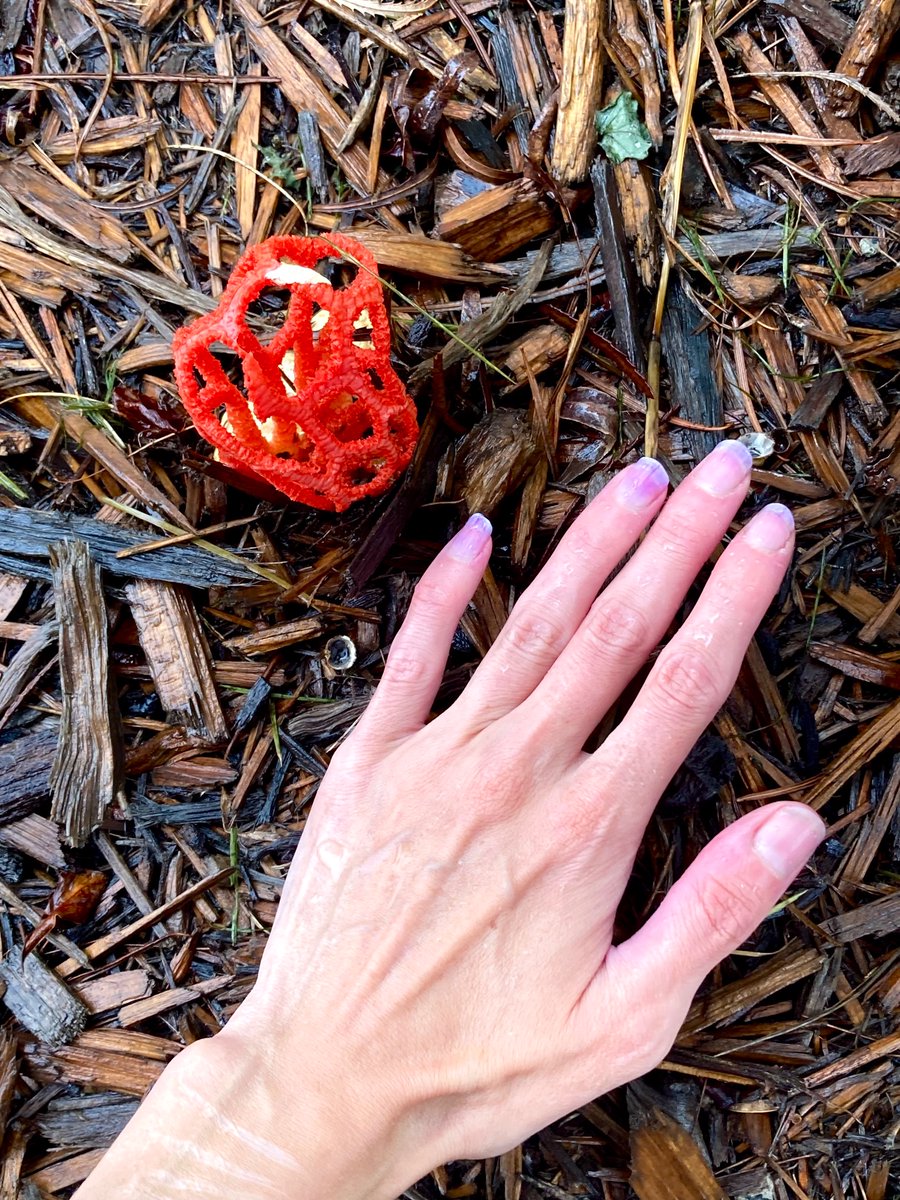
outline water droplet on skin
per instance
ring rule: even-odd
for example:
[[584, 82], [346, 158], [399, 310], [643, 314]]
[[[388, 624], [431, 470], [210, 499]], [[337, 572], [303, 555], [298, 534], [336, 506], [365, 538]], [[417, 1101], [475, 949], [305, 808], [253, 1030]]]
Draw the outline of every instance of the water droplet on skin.
[[328, 870], [333, 880], [337, 881], [340, 877], [347, 859], [347, 849], [335, 840], [325, 840], [319, 844], [316, 851], [318, 859]]

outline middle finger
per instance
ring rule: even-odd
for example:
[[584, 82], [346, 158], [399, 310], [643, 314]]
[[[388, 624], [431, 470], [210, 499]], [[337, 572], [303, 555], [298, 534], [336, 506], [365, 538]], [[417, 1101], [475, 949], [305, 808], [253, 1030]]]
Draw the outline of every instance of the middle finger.
[[[659, 642], [677, 612], [691, 583], [723, 536], [746, 494], [752, 460], [749, 450], [737, 441], [724, 441], [699, 465], [671, 496], [640, 548], [593, 604], [571, 641], [536, 689], [516, 713], [516, 721], [538, 738], [542, 734], [565, 756], [573, 758]], [[577, 704], [560, 703], [560, 697], [577, 697]]]
[[463, 721], [467, 732], [474, 733], [510, 712], [532, 692], [561, 653], [580, 624], [606, 578], [624, 556], [663, 503], [668, 481], [664, 468], [654, 459], [643, 459], [625, 469], [591, 502], [569, 529], [544, 568], [520, 598], [506, 624], [452, 711]]

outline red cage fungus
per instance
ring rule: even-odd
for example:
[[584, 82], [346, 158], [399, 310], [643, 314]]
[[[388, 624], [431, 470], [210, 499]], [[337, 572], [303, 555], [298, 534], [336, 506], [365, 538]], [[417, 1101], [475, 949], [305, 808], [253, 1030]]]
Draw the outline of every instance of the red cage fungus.
[[[374, 257], [353, 238], [335, 232], [327, 238], [275, 236], [251, 248], [237, 263], [216, 310], [176, 332], [173, 344], [176, 380], [182, 401], [202, 436], [214, 446], [222, 463], [262, 478], [290, 498], [320, 509], [343, 511], [354, 501], [383, 493], [408, 465], [418, 434], [414, 405], [390, 364], [390, 328]], [[289, 293], [282, 326], [270, 338], [253, 331], [247, 311], [264, 293]], [[243, 386], [233, 381], [213, 350], [220, 345], [238, 356]], [[346, 285], [332, 284], [321, 271], [333, 265], [338, 274], [356, 272]]]

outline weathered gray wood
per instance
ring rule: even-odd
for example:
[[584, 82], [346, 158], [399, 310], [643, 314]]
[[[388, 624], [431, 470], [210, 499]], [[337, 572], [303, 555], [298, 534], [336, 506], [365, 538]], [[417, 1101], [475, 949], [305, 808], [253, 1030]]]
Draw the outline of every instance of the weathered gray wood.
[[214, 794], [207, 798], [194, 802], [160, 804], [150, 800], [142, 799], [131, 801], [130, 811], [137, 825], [144, 828], [163, 825], [171, 826], [190, 825], [203, 825], [221, 819], [222, 807], [218, 794]]
[[36, 811], [40, 802], [50, 792], [50, 773], [58, 740], [59, 732], [57, 723], [48, 721], [35, 730], [0, 747], [0, 827]]
[[821, 928], [826, 935], [843, 945], [867, 937], [879, 937], [895, 933], [900, 927], [900, 893], [881, 898], [838, 915], [822, 922]]
[[109, 1146], [137, 1109], [138, 1103], [135, 1099], [123, 1099], [121, 1095], [111, 1092], [93, 1096], [62, 1097], [51, 1102], [47, 1109], [34, 1118], [35, 1127], [52, 1146], [89, 1148]]
[[637, 301], [638, 293], [637, 277], [625, 234], [618, 191], [612, 165], [607, 158], [597, 158], [591, 170], [595, 211], [599, 235], [599, 245], [616, 328], [616, 342], [629, 359], [643, 374], [646, 370], [646, 355], [639, 325]]
[[6, 954], [0, 965], [0, 979], [7, 986], [2, 1000], [20, 1024], [49, 1046], [58, 1047], [69, 1043], [83, 1030], [88, 1016], [88, 1009], [69, 989], [55, 973], [48, 968], [37, 954], [31, 954], [23, 962], [21, 946], [13, 946]]
[[[542, 281], [545, 284], [562, 279], [569, 281], [573, 275], [582, 275], [588, 263], [593, 261], [596, 242], [591, 237], [586, 237], [582, 242], [572, 241], [561, 243], [553, 248]], [[516, 277], [524, 276], [533, 264], [539, 251], [530, 250], [505, 266], [504, 272]], [[596, 263], [591, 269], [591, 279], [603, 281], [603, 271]]]
[[0, 717], [5, 713], [10, 704], [16, 701], [34, 673], [39, 659], [45, 650], [56, 640], [58, 628], [54, 620], [43, 625], [29, 638], [23, 643], [10, 661], [0, 681]]
[[347, 728], [355, 722], [367, 706], [368, 698], [356, 700], [340, 700], [330, 704], [309, 706], [288, 720], [287, 725], [289, 734], [296, 738], [330, 735]]
[[98, 568], [85, 542], [72, 540], [50, 546], [59, 636], [59, 652], [62, 698], [62, 715], [59, 741], [50, 778], [52, 797], [51, 817], [63, 827], [65, 840], [75, 846], [82, 846], [118, 793], [121, 774], [118, 716], [109, 668], [108, 621]]
[[[663, 354], [672, 380], [672, 403], [678, 407], [680, 417], [695, 423], [710, 426], [721, 426], [724, 422], [722, 398], [716, 385], [711, 366], [711, 348], [708, 334], [703, 326], [704, 316], [688, 298], [676, 274], [672, 277], [662, 335]], [[722, 438], [721, 433], [689, 429], [687, 436], [697, 461], [709, 453]]]
[[118, 551], [157, 541], [160, 535], [138, 533], [89, 518], [67, 513], [25, 508], [0, 509], [0, 568], [30, 578], [51, 580], [52, 574], [46, 562], [51, 544], [62, 539], [75, 538], [87, 543], [95, 560], [108, 572], [130, 578], [154, 579], [203, 588], [256, 581], [259, 577], [235, 561], [223, 559], [203, 549], [183, 544], [117, 558]]
[[517, 134], [521, 151], [526, 152], [530, 128], [526, 104], [520, 88], [508, 32], [503, 28], [498, 27], [493, 34], [491, 41], [496, 72], [502, 88], [502, 93], [505, 103], [515, 114], [512, 123]]
[[0, 841], [0, 882], [10, 884], [19, 883], [25, 877], [26, 871], [24, 861], [14, 850], [8, 849]]
[[304, 162], [318, 199], [323, 202], [328, 200], [330, 183], [323, 150], [317, 118], [313, 111], [306, 110], [297, 113], [297, 132], [303, 155]]
[[[733, 256], [780, 255], [784, 242], [784, 232], [782, 226], [772, 225], [767, 227], [699, 235], [699, 239], [703, 254], [707, 261], [714, 265]], [[816, 231], [805, 225], [797, 230], [791, 242], [792, 251], [815, 245]], [[689, 255], [696, 256], [696, 246], [689, 238], [679, 238], [679, 244]]]

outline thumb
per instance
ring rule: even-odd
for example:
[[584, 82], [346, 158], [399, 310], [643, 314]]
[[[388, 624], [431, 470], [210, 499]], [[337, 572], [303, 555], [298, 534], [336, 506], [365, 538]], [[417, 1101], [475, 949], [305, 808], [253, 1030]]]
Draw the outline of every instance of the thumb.
[[745, 816], [714, 838], [670, 891], [659, 908], [633, 937], [611, 951], [605, 964], [614, 982], [635, 999], [656, 993], [664, 979], [673, 1005], [683, 1005], [678, 1021], [707, 973], [743, 942], [764, 919], [824, 837], [826, 827], [815, 811], [802, 803], [778, 803]]

